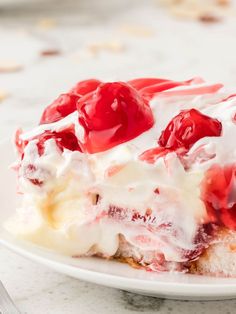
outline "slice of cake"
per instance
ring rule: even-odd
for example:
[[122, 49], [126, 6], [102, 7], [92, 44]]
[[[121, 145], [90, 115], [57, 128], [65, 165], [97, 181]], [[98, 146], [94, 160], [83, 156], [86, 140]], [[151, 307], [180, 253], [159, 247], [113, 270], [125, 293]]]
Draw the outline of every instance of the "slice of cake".
[[23, 199], [21, 208], [17, 209], [17, 214], [6, 225], [8, 230], [20, 237], [70, 256], [100, 256], [106, 258], [115, 258], [135, 266], [157, 271], [177, 271], [216, 275], [232, 276], [236, 274], [236, 95], [225, 90], [222, 84], [207, 84], [200, 78], [179, 82], [156, 78], [145, 78], [122, 82], [114, 82], [106, 83], [93, 79], [80, 82], [67, 93], [61, 95], [44, 110], [38, 126], [29, 132], [16, 131], [15, 141], [19, 157], [17, 162], [14, 166], [18, 173], [19, 191]]

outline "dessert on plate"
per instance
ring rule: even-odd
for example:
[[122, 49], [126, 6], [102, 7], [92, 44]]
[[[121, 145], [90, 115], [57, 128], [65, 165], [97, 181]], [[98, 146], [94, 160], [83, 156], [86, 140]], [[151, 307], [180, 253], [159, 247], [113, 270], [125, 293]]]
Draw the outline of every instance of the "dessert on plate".
[[103, 82], [93, 79], [80, 82], [68, 92], [61, 95], [44, 110], [38, 126], [27, 132], [17, 131], [15, 137], [15, 143], [18, 153], [18, 159], [14, 166], [18, 175], [18, 191], [22, 196], [22, 203], [15, 216], [7, 222], [6, 228], [17, 236], [73, 257], [88, 256], [99, 256], [103, 258], [113, 258], [128, 263], [132, 266], [154, 271], [174, 271], [221, 276], [236, 276], [236, 94], [225, 89], [222, 84], [207, 84], [200, 77], [180, 82], [157, 78], [142, 78], [123, 82]]

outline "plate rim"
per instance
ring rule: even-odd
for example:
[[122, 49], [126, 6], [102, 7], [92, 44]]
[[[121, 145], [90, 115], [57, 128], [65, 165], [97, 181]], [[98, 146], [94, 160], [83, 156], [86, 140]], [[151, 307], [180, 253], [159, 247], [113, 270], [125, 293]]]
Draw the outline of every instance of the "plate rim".
[[[150, 294], [153, 293], [176, 299], [198, 299], [205, 298], [209, 299], [222, 298], [229, 298], [231, 299], [236, 297], [236, 283], [221, 283], [217, 285], [214, 283], [197, 283], [187, 282], [189, 283], [175, 281], [171, 282], [167, 282], [155, 280], [148, 280], [136, 278], [125, 277], [82, 268], [72, 265], [64, 263], [55, 259], [51, 259], [47, 257], [48, 253], [56, 256], [56, 252], [46, 252], [42, 254], [38, 254], [30, 250], [26, 250], [19, 245], [19, 247], [12, 242], [7, 240], [1, 234], [0, 242], [3, 246], [20, 255], [33, 261], [41, 264], [57, 271], [75, 278], [105, 286], [119, 289], [130, 290], [137, 292]], [[137, 283], [142, 284], [142, 289], [137, 289]], [[94, 257], [88, 257], [88, 259], [96, 261]], [[43, 252], [44, 248], [36, 246]], [[197, 275], [185, 274], [188, 276], [199, 276]], [[210, 278], [207, 276], [203, 276], [203, 278]], [[110, 261], [111, 265], [115, 261]], [[230, 280], [230, 278], [222, 278], [226, 279]], [[196, 294], [196, 290], [198, 290], [198, 294]], [[215, 278], [220, 280], [221, 278]]]

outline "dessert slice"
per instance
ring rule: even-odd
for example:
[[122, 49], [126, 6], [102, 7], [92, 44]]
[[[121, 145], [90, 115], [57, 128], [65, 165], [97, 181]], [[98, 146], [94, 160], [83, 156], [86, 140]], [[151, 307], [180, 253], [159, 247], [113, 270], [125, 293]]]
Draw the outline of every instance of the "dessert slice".
[[[177, 271], [204, 274], [232, 276], [236, 275], [236, 151], [235, 143], [236, 131], [236, 95], [225, 90], [221, 84], [206, 84], [200, 77], [182, 82], [156, 78], [146, 78], [120, 82], [106, 83], [93, 79], [80, 82], [67, 93], [63, 94], [44, 110], [39, 125], [29, 132], [16, 131], [15, 143], [18, 151], [18, 160], [15, 166], [18, 173], [19, 191], [22, 195], [22, 204], [14, 218], [7, 222], [6, 227], [17, 236], [62, 253], [75, 257], [96, 255], [106, 258], [115, 258], [137, 267], [142, 267], [155, 271]], [[224, 265], [227, 255], [227, 267]]]

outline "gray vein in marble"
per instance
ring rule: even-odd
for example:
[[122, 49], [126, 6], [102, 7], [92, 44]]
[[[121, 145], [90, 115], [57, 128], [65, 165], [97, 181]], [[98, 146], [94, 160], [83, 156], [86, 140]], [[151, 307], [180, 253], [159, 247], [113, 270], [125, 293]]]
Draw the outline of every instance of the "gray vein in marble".
[[164, 299], [154, 298], [156, 297], [145, 296], [125, 291], [122, 291], [122, 299], [124, 302], [124, 307], [129, 310], [136, 312], [146, 313], [147, 311], [156, 312], [160, 311], [160, 310], [164, 303]]

